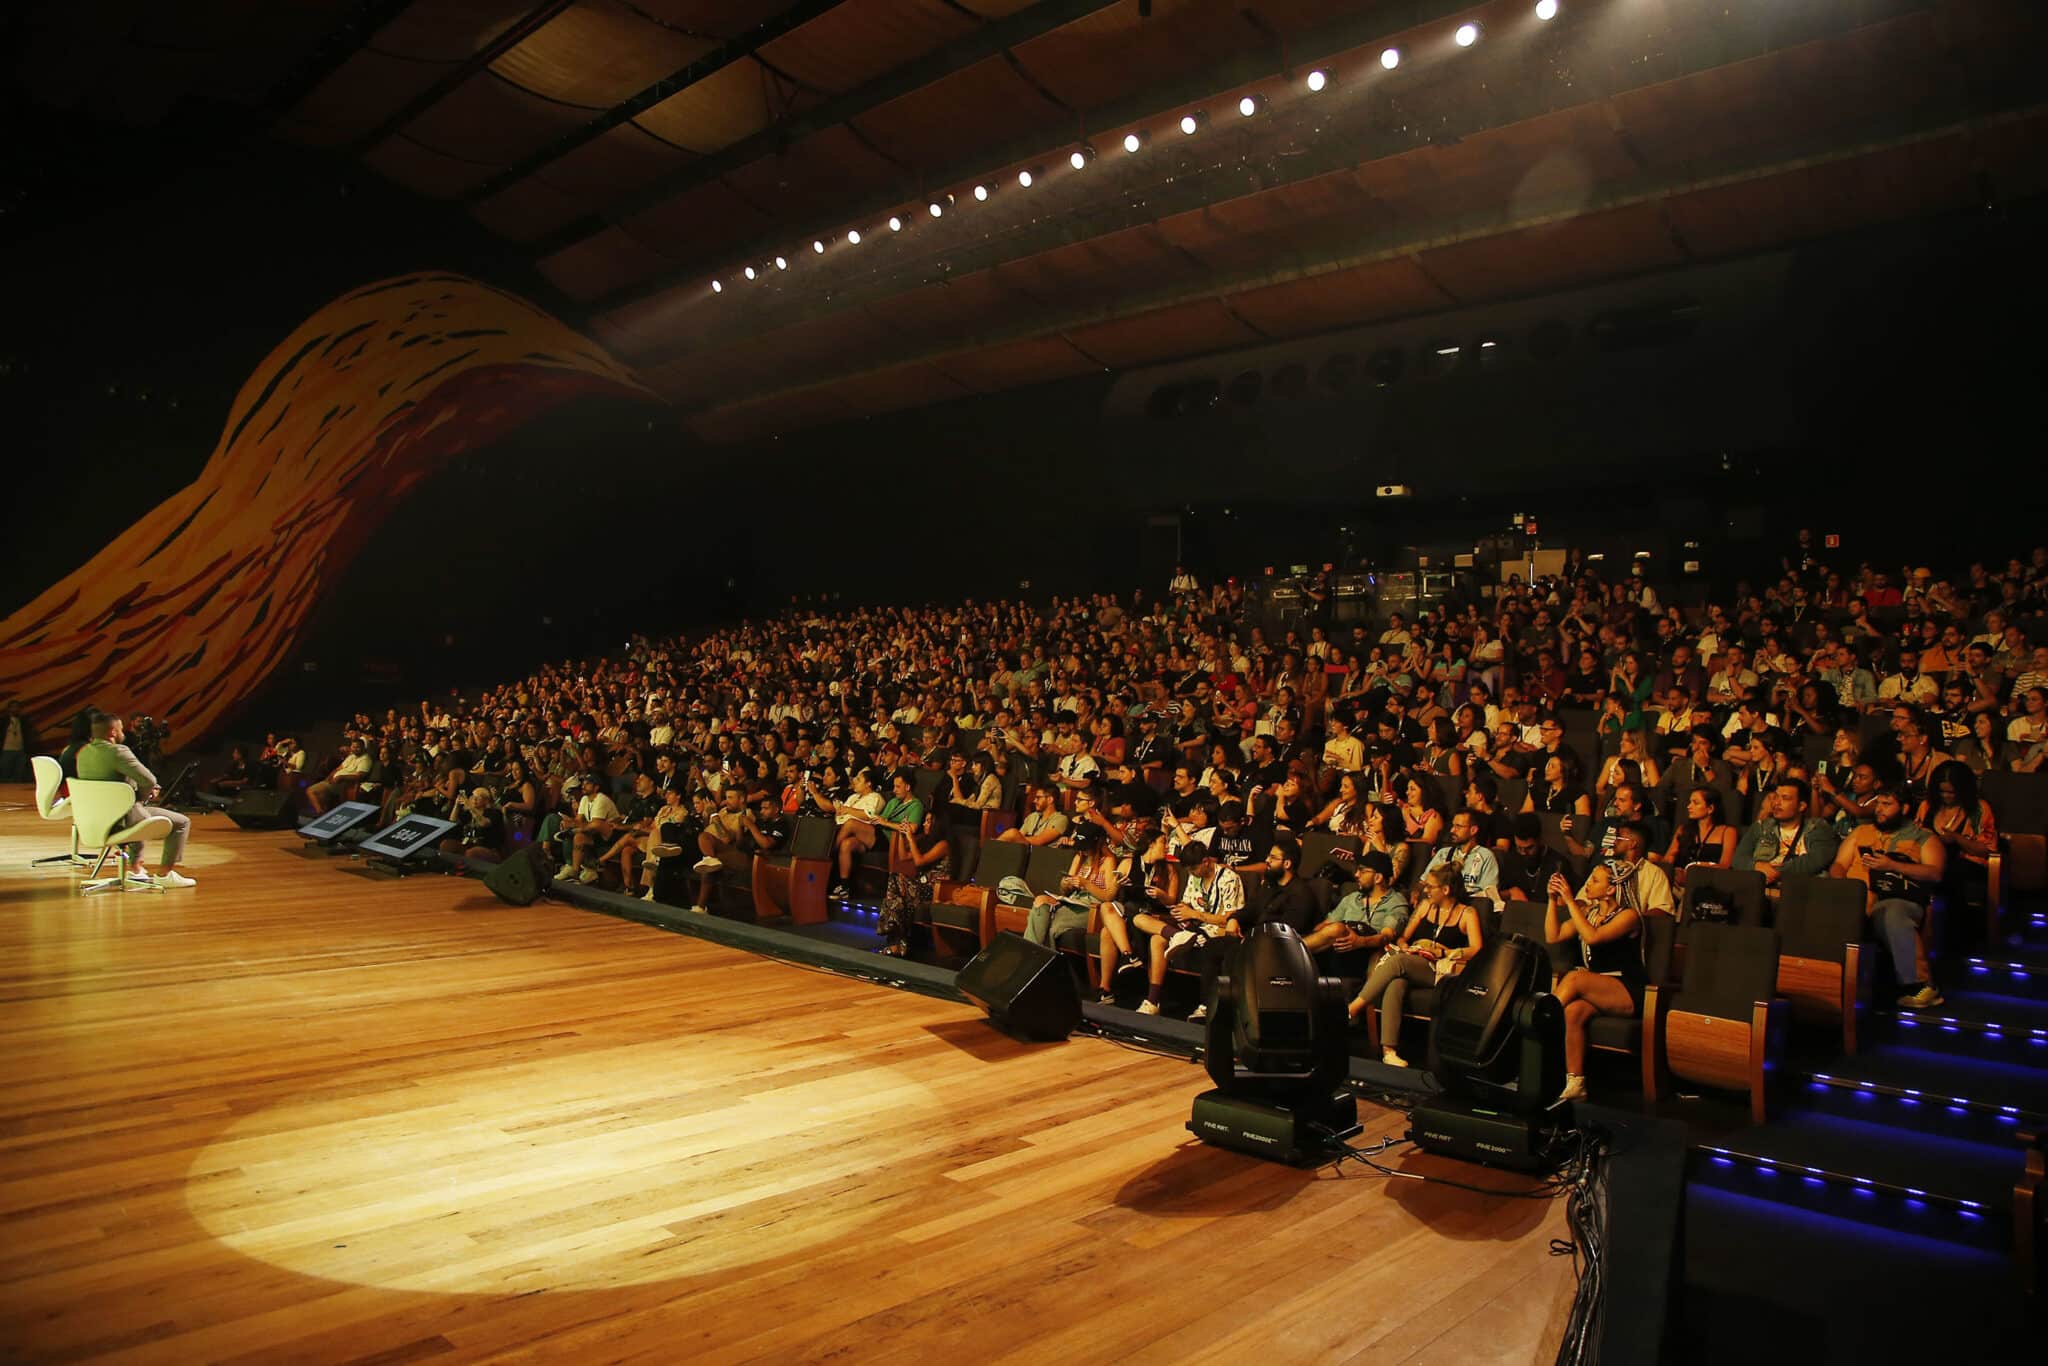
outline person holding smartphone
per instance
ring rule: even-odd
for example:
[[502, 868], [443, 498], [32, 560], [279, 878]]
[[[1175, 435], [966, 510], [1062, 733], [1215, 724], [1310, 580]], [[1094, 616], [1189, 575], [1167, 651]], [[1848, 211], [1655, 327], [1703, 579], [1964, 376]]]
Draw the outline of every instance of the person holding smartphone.
[[1909, 816], [1904, 796], [1895, 786], [1882, 786], [1872, 796], [1873, 822], [1857, 828], [1842, 842], [1830, 868], [1834, 876], [1860, 880], [1867, 885], [1866, 912], [1891, 963], [1902, 993], [1896, 1002], [1901, 1009], [1922, 1010], [1943, 1004], [1944, 999], [1932, 982], [1930, 966], [1918, 939], [1933, 891], [1946, 872], [1946, 851], [1941, 839]]

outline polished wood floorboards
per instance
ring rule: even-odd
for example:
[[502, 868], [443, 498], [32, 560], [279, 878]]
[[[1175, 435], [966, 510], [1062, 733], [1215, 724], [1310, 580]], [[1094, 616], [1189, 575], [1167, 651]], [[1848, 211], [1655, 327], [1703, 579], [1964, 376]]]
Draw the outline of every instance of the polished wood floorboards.
[[[1195, 1145], [1181, 1126], [1206, 1077], [1194, 1066], [1091, 1039], [1028, 1047], [995, 1034], [971, 1008], [857, 982], [558, 905], [508, 908], [473, 883], [430, 875], [377, 883], [289, 853], [289, 834], [238, 832], [220, 815], [195, 817], [191, 891], [79, 899], [70, 872], [24, 866], [64, 843], [15, 786], [0, 789], [0, 1351], [5, 1360], [262, 1361], [759, 1361], [1534, 1362], [1551, 1357], [1572, 1287], [1569, 1261], [1545, 1253], [1563, 1223], [1557, 1202], [1497, 1199], [1350, 1170], [1301, 1173]], [[1366, 1137], [1401, 1129], [1401, 1115], [1371, 1110]], [[1476, 1175], [1410, 1155], [1395, 1166]]]

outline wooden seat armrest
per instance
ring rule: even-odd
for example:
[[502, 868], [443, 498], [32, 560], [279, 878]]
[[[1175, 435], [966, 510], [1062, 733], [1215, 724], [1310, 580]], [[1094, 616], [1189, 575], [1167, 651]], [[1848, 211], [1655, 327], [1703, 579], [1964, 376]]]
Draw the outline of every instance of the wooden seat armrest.
[[1661, 988], [1656, 984], [1650, 984], [1645, 989], [1642, 1017], [1641, 1050], [1642, 1090], [1646, 1104], [1655, 1102], [1659, 1097], [1662, 1072], [1660, 1057], [1662, 1045], [1662, 1014], [1664, 1007]]
[[2004, 915], [2005, 877], [2005, 859], [2002, 849], [1995, 849], [1987, 858], [1987, 898], [1986, 902], [1987, 932], [1986, 943], [1995, 944], [2000, 940]]
[[1769, 1089], [1784, 1049], [1784, 1033], [1790, 1004], [1783, 998], [1752, 1002], [1747, 1075], [1753, 1123], [1767, 1123]]

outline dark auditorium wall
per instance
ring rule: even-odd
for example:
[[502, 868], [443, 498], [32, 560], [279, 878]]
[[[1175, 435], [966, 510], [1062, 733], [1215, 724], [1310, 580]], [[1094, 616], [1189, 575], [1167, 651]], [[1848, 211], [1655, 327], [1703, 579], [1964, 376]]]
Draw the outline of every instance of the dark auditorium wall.
[[[1277, 404], [1170, 418], [1101, 419], [1114, 376], [1078, 380], [759, 441], [726, 467], [825, 488], [914, 571], [927, 551], [943, 559], [942, 579], [989, 590], [1030, 578], [1040, 589], [1126, 582], [1147, 541], [1146, 517], [1177, 513], [1190, 561], [1204, 574], [1241, 573], [1281, 557], [1298, 536], [1301, 561], [1335, 557], [1347, 543], [1370, 555], [1500, 529], [1514, 511], [1538, 516], [1546, 541], [1673, 557], [1685, 540], [1701, 540], [1709, 575], [1723, 579], [1768, 568], [1801, 525], [1842, 535], [1844, 557], [1915, 555], [1947, 564], [2040, 542], [2039, 500], [2003, 492], [2035, 459], [2040, 351], [2026, 340], [2048, 314], [2048, 279], [2037, 244], [2048, 231], [2048, 204], [2037, 198], [1955, 218], [1890, 227], [1800, 247], [1772, 313], [1713, 343], [1603, 357], [1594, 350], [1561, 367], [1458, 376], [1325, 403]], [[760, 572], [799, 582], [811, 572], [801, 536]], [[1413, 484], [1414, 501], [1375, 500], [1379, 483]]]

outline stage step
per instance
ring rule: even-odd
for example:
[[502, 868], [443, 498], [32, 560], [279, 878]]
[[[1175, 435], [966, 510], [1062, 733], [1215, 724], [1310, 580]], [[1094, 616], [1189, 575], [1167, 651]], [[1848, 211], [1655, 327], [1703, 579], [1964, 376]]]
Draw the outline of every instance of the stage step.
[[1966, 960], [1963, 978], [1958, 985], [1974, 992], [2048, 1002], [2048, 945], [2026, 945], [1996, 946]]
[[1929, 1050], [2048, 1069], [2048, 1003], [1963, 989], [1944, 990], [1945, 1004], [1927, 1010], [1906, 1011], [1887, 1005], [1871, 1009], [1871, 1038]]
[[1705, 1136], [1694, 1144], [1693, 1181], [1757, 1199], [1777, 1201], [1819, 1213], [1975, 1247], [2000, 1250], [2013, 1249], [2013, 1190], [2025, 1173], [2024, 1154], [2018, 1145], [1971, 1142], [1790, 1108], [1768, 1124]]
[[[2016, 1292], [2004, 1253], [1886, 1229], [1689, 1182], [1685, 1214], [1685, 1305], [1674, 1360], [1682, 1366], [1723, 1366], [1756, 1358], [1817, 1363], [1968, 1359], [2001, 1360], [2029, 1333], [2023, 1297]], [[1940, 1314], [1911, 1315], [1882, 1313], [1882, 1286], [1902, 1286], [1915, 1304], [1940, 1304]]]
[[1785, 1094], [1787, 1106], [1900, 1129], [1996, 1145], [2017, 1144], [2048, 1131], [2048, 1070], [1880, 1043], [1854, 1057], [1789, 1063], [1786, 1073], [1794, 1088]]

